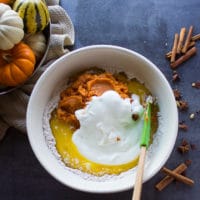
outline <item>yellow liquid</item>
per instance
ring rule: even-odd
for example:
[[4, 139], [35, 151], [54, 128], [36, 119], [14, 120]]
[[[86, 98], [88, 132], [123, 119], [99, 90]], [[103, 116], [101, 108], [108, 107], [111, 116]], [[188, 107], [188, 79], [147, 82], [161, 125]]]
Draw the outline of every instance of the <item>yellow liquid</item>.
[[[97, 176], [101, 176], [105, 174], [120, 174], [120, 173], [128, 170], [136, 166], [138, 162], [138, 157], [130, 162], [125, 164], [117, 165], [109, 165], [99, 164], [91, 161], [86, 158], [80, 153], [75, 145], [72, 140], [73, 130], [70, 126], [70, 125], [58, 119], [55, 113], [52, 113], [52, 116], [50, 122], [51, 129], [56, 141], [56, 147], [59, 154], [60, 154], [63, 161], [66, 165], [72, 168], [78, 169], [84, 172], [92, 174]], [[128, 88], [130, 93], [132, 93], [137, 94], [139, 97], [140, 95], [141, 103], [145, 101], [145, 96], [150, 94], [150, 93], [143, 84], [139, 83], [137, 80], [133, 79], [133, 80], [127, 82]], [[155, 132], [158, 126], [157, 114], [158, 110], [158, 106], [153, 105], [152, 110], [152, 120], [151, 139], [151, 143], [152, 141], [152, 136]]]
[[80, 153], [75, 145], [72, 140], [73, 131], [70, 127], [70, 125], [65, 123], [61, 121], [57, 118], [55, 113], [53, 113], [50, 123], [51, 128], [56, 141], [56, 147], [59, 154], [61, 155], [62, 159], [66, 165], [72, 168], [78, 169], [84, 172], [99, 176], [106, 174], [118, 174], [127, 170], [137, 165], [138, 161], [138, 158], [137, 158], [130, 162], [125, 164], [117, 165], [109, 165], [99, 164], [91, 161], [86, 158]]

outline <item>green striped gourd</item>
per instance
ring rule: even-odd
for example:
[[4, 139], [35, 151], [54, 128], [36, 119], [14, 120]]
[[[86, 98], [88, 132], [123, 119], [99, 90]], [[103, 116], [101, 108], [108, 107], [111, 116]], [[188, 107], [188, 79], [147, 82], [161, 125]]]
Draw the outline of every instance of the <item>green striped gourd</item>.
[[23, 20], [24, 24], [24, 29], [25, 33], [28, 33], [33, 34], [40, 31], [44, 30], [44, 29], [48, 24], [50, 20], [49, 12], [47, 7], [44, 1], [40, 0], [16, 0], [13, 6], [13, 10], [15, 10]]

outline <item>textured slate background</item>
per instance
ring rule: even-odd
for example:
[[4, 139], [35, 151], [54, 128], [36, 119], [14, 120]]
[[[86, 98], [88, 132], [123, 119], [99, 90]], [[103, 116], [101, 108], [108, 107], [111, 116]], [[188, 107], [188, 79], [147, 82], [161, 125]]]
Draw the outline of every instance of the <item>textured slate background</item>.
[[[199, 34], [200, 30], [199, 22], [200, 22], [200, 0], [170, 0], [166, 1], [150, 0], [71, 0], [66, 1], [61, 0], [61, 5], [66, 9], [74, 24], [76, 33], [76, 37], [74, 49], [93, 44], [114, 44], [134, 50], [144, 55], [157, 65], [169, 81], [173, 88], [178, 88], [182, 93], [183, 99], [189, 102], [189, 107], [188, 111], [179, 113], [180, 121], [183, 120], [188, 124], [189, 128], [188, 132], [179, 131], [177, 141], [174, 150], [166, 164], [167, 167], [174, 168], [180, 163], [190, 158], [193, 162], [187, 171], [187, 175], [195, 180], [195, 185], [192, 187], [186, 186], [180, 183], [174, 183], [161, 192], [155, 191], [154, 186], [164, 175], [160, 173], [143, 185], [142, 199], [150, 200], [187, 200], [189, 199], [198, 200], [200, 193], [200, 174], [199, 170], [200, 164], [200, 114], [193, 121], [189, 120], [189, 114], [200, 109], [199, 98], [200, 100], [200, 91], [191, 87], [192, 82], [199, 80], [200, 70], [200, 55], [197, 55], [181, 66], [177, 70], [181, 78], [180, 82], [176, 83], [172, 83], [172, 71], [169, 67], [169, 62], [163, 57], [171, 48], [174, 33], [179, 31], [182, 26], [189, 28], [190, 24], [195, 26], [194, 32]], [[0, 199], [4, 200], [47, 200], [55, 199], [76, 200], [78, 199], [87, 200], [91, 199], [96, 200], [104, 199], [105, 200], [127, 200], [131, 199], [132, 190], [113, 194], [90, 194], [73, 190], [62, 185], [55, 180], [44, 170], [36, 159], [31, 149], [26, 136], [19, 133], [15, 129], [11, 128], [5, 138], [0, 144]], [[177, 146], [181, 143], [182, 139], [186, 139], [191, 143], [196, 145], [196, 149], [184, 155], [177, 152]], [[200, 52], [200, 45], [197, 44], [198, 49]]]

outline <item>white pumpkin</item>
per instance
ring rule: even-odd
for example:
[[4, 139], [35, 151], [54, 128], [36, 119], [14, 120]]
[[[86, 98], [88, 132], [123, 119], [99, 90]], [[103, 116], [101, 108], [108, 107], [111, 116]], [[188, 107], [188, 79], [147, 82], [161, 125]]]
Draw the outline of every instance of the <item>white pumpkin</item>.
[[37, 61], [39, 61], [44, 54], [45, 51], [47, 46], [46, 43], [46, 39], [43, 33], [42, 32], [38, 32], [38, 33], [32, 35], [32, 34], [27, 35], [24, 37], [24, 41], [33, 51], [36, 57]]
[[23, 27], [24, 29], [23, 21], [18, 14], [18, 13], [13, 10], [12, 10], [10, 6], [2, 3], [0, 3], [0, 49], [3, 50], [7, 50], [13, 48], [15, 44], [19, 43], [22, 40], [24, 36], [24, 32]]

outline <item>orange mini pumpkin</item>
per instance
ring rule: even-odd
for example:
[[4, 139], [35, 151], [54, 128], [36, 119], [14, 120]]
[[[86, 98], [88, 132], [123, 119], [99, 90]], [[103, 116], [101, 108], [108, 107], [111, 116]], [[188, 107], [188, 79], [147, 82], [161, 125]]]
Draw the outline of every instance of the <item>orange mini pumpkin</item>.
[[15, 0], [0, 0], [0, 4], [1, 3], [12, 5], [13, 4]]
[[20, 43], [16, 45], [10, 50], [5, 51], [1, 50], [0, 51], [0, 84], [4, 85], [5, 86], [16, 86], [25, 82], [30, 76], [33, 73], [36, 61], [35, 56], [33, 52], [30, 47], [22, 42], [20, 42]]

